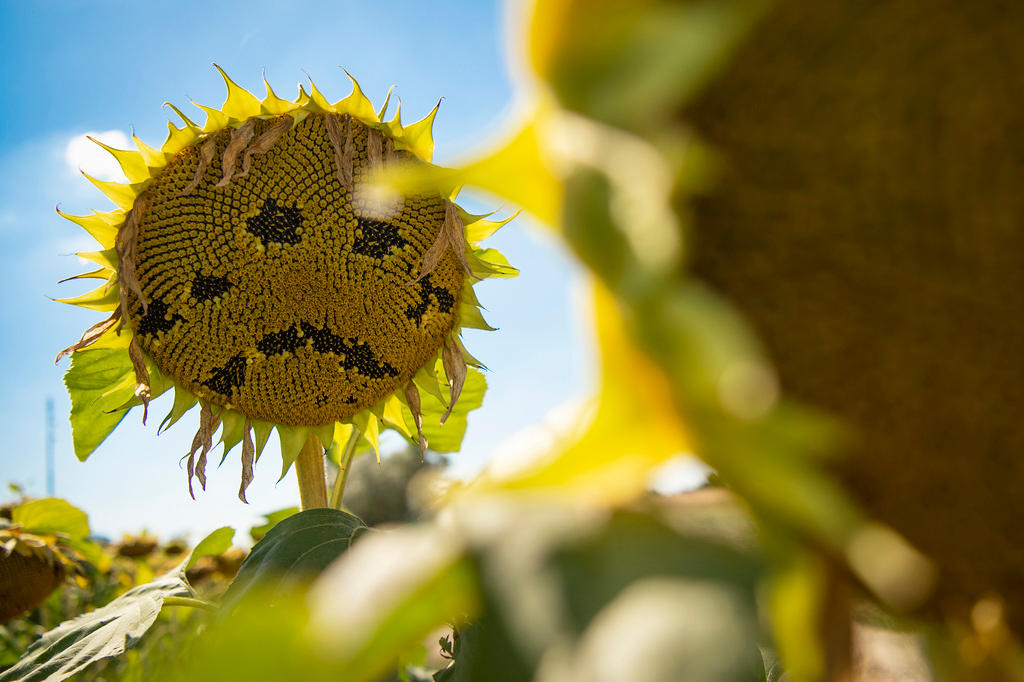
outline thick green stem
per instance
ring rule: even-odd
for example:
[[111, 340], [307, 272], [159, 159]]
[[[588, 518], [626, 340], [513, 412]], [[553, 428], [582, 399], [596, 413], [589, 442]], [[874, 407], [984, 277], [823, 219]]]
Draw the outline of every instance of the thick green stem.
[[324, 461], [324, 450], [317, 436], [310, 433], [296, 460], [296, 471], [299, 488], [301, 510], [328, 507]]
[[339, 471], [336, 477], [330, 500], [330, 506], [335, 509], [341, 509], [342, 503], [342, 499], [345, 485], [357, 444], [361, 433], [358, 428], [353, 426], [353, 430], [347, 442], [339, 460]]
[[170, 596], [163, 599], [163, 606], [181, 606], [204, 609], [210, 611], [216, 611], [218, 607], [213, 603], [198, 599], [185, 597], [178, 597]]

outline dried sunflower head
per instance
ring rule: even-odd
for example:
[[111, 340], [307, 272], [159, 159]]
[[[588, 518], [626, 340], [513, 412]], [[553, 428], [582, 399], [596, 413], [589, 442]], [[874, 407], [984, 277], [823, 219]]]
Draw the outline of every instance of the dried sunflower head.
[[83, 558], [79, 553], [63, 543], [58, 535], [28, 532], [16, 525], [4, 524], [0, 529], [0, 623], [4, 623], [26, 613], [40, 604], [63, 583], [67, 575], [80, 575]]
[[138, 152], [106, 148], [119, 161], [129, 184], [92, 180], [119, 208], [87, 217], [66, 216], [93, 235], [105, 250], [80, 255], [101, 267], [82, 276], [107, 280], [96, 290], [65, 302], [112, 313], [61, 354], [74, 354], [66, 382], [71, 394], [76, 453], [83, 459], [104, 439], [128, 409], [175, 387], [174, 405], [160, 428], [172, 424], [197, 403], [201, 405], [200, 425], [188, 456], [189, 490], [194, 473], [205, 487], [205, 463], [219, 425], [226, 453], [242, 442], [242, 500], [257, 457], [275, 426], [280, 436], [285, 472], [312, 433], [324, 446], [347, 441], [355, 428], [375, 448], [380, 427], [393, 428], [425, 449], [423, 416], [437, 415], [443, 425], [468, 381], [483, 384], [459, 337], [463, 327], [486, 328], [471, 284], [480, 278], [516, 274], [499, 253], [474, 245], [505, 223], [467, 214], [448, 197], [433, 192], [401, 194], [383, 189], [373, 181], [390, 168], [430, 164], [433, 147], [431, 129], [436, 109], [418, 123], [402, 125], [399, 108], [392, 120], [383, 121], [388, 102], [377, 113], [354, 80], [352, 95], [332, 105], [312, 84], [293, 103], [277, 97], [268, 85], [263, 101], [236, 85], [221, 71], [229, 93], [221, 110], [198, 105], [208, 116], [201, 127], [175, 109], [184, 121], [158, 150], [135, 138]]

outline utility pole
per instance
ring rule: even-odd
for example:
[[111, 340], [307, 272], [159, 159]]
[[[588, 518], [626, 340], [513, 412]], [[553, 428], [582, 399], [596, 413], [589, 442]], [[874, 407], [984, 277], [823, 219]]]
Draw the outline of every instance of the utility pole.
[[46, 493], [48, 497], [55, 497], [55, 438], [54, 415], [54, 402], [51, 397], [47, 397], [45, 405], [45, 439], [46, 483]]

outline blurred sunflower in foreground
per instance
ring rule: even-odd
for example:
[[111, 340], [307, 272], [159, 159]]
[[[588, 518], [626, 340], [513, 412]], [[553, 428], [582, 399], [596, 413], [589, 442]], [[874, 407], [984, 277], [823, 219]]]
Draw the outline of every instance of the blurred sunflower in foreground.
[[[442, 434], [438, 446], [458, 447], [466, 411], [478, 406], [485, 382], [460, 339], [461, 327], [488, 329], [471, 286], [476, 279], [517, 273], [498, 252], [475, 245], [506, 223], [468, 214], [438, 191], [400, 194], [376, 187], [374, 177], [390, 168], [428, 166], [434, 149], [431, 128], [437, 108], [421, 121], [403, 126], [399, 107], [391, 121], [383, 121], [388, 101], [376, 112], [353, 78], [352, 95], [331, 105], [313, 84], [292, 102], [278, 98], [269, 86], [262, 102], [223, 74], [229, 94], [221, 110], [198, 105], [208, 116], [200, 127], [174, 108], [184, 121], [157, 150], [134, 137], [137, 152], [106, 148], [122, 166], [128, 184], [90, 180], [119, 207], [114, 211], [82, 217], [65, 215], [96, 238], [103, 250], [79, 255], [100, 267], [77, 277], [105, 280], [94, 292], [61, 301], [111, 313], [58, 356], [73, 355], [66, 382], [72, 401], [71, 417], [76, 454], [85, 459], [134, 405], [148, 411], [149, 401], [174, 386], [174, 404], [160, 428], [170, 426], [197, 403], [201, 405], [200, 424], [188, 456], [189, 490], [194, 474], [205, 488], [205, 462], [219, 425], [225, 454], [242, 443], [242, 500], [253, 466], [275, 426], [280, 437], [285, 473], [302, 451], [318, 458], [325, 447], [351, 455], [358, 445], [376, 447], [380, 428], [392, 428], [425, 450], [431, 432]], [[464, 392], [473, 395], [459, 406], [462, 424], [440, 431]]]

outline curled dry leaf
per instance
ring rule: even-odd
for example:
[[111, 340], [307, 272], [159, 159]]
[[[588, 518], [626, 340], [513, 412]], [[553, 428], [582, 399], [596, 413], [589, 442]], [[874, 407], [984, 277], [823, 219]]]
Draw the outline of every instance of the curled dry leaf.
[[121, 308], [116, 308], [110, 317], [99, 322], [88, 328], [82, 335], [79, 341], [61, 351], [57, 356], [55, 360], [56, 365], [65, 356], [87, 347], [93, 343], [104, 333], [115, 325], [120, 318], [121, 312]]

